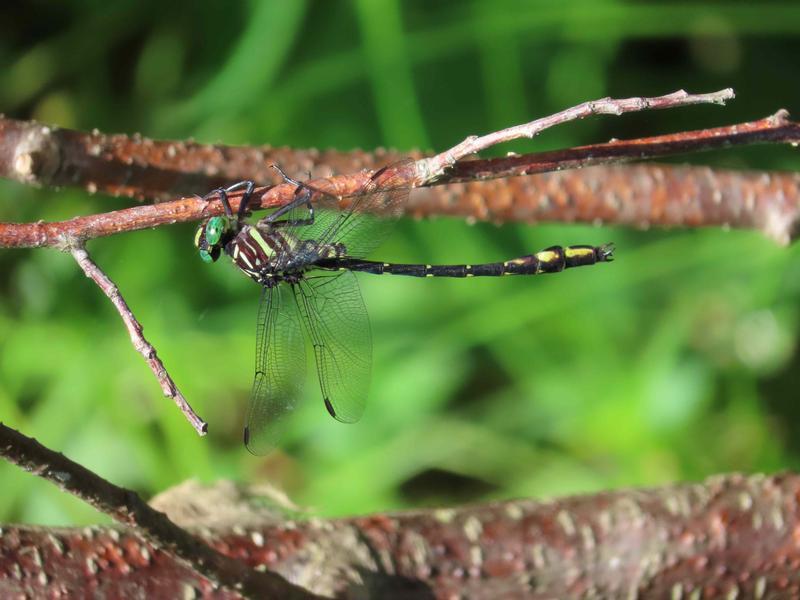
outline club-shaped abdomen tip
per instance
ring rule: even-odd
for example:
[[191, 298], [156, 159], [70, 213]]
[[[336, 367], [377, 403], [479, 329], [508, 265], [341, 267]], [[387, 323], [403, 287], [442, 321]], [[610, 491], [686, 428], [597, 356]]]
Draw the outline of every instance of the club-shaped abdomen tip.
[[611, 262], [615, 259], [613, 254], [616, 248], [613, 242], [610, 242], [600, 247], [599, 260], [606, 262]]
[[332, 417], [336, 419], [337, 417], [336, 413], [329, 399], [330, 398], [325, 397], [324, 400], [325, 406], [327, 410]]

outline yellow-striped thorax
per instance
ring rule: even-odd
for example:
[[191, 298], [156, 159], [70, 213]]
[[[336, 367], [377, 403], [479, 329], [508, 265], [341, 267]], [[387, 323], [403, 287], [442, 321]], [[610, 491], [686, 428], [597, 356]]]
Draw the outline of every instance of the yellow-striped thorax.
[[318, 244], [311, 240], [300, 240], [285, 229], [266, 226], [261, 228], [245, 225], [237, 232], [229, 219], [222, 217], [212, 217], [198, 228], [195, 238], [195, 244], [204, 262], [215, 262], [223, 251], [229, 255], [236, 266], [243, 272], [261, 285], [272, 285], [284, 279], [294, 279], [297, 275], [310, 268], [319, 260], [344, 255], [344, 248], [339, 244]]

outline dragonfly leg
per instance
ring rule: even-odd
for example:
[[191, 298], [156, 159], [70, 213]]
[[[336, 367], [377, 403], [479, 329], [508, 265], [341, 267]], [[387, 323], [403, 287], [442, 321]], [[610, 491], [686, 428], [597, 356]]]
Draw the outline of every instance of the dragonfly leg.
[[[254, 187], [254, 182], [250, 180], [238, 183], [238, 185], [244, 184], [245, 190], [244, 195], [243, 193], [237, 213], [237, 220], [240, 226], [246, 215], [249, 203]], [[226, 191], [229, 192], [233, 190], [229, 187]]]
[[[314, 209], [311, 200], [313, 193], [310, 189], [304, 187], [298, 188], [299, 192], [294, 199], [266, 217], [262, 221], [273, 226], [311, 225], [314, 223]], [[286, 219], [281, 220], [277, 219], [291, 210], [303, 205], [308, 208], [309, 216], [304, 219]]]
[[271, 167], [277, 171], [281, 176], [285, 182], [294, 185], [298, 188], [304, 187], [303, 183], [288, 176], [278, 164], [272, 164]]
[[233, 212], [228, 199], [228, 194], [241, 188], [245, 189], [237, 214], [237, 220], [240, 224], [246, 212], [250, 197], [254, 188], [254, 182], [251, 180], [244, 180], [225, 188], [216, 188], [201, 198], [204, 200], [209, 201], [216, 196], [218, 196], [224, 208], [226, 216], [233, 218]]
[[[314, 224], [314, 211], [311, 199], [314, 192], [303, 183], [290, 177], [277, 165], [272, 165], [279, 173], [286, 182], [296, 186], [295, 198], [266, 217], [260, 222], [275, 227], [282, 226], [305, 226]], [[304, 219], [297, 219], [279, 220], [279, 218], [294, 209], [305, 204], [309, 212], [308, 218]]]

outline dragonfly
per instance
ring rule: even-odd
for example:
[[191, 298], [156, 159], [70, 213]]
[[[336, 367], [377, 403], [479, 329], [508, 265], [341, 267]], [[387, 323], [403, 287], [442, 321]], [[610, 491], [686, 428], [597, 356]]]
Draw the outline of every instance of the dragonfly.
[[[354, 272], [422, 277], [452, 277], [461, 278], [551, 273], [613, 260], [613, 244], [554, 246], [535, 253], [495, 263], [443, 265], [387, 263], [366, 258], [387, 236], [406, 205], [413, 177], [414, 161], [405, 159], [375, 171], [356, 194], [341, 198], [286, 175], [279, 167], [274, 166], [286, 183], [296, 186], [292, 199], [252, 225], [247, 222], [249, 202], [256, 184], [246, 180], [208, 193], [204, 200], [220, 199], [225, 215], [209, 217], [198, 227], [194, 242], [202, 260], [215, 263], [224, 252], [237, 268], [262, 287], [257, 321], [255, 374], [243, 434], [244, 444], [252, 454], [264, 455], [276, 446], [302, 395], [306, 369], [306, 339], [312, 348], [324, 406], [333, 419], [346, 423], [357, 423], [364, 412], [371, 379], [372, 339], [367, 311]], [[227, 194], [244, 189], [236, 215], [232, 209]]]

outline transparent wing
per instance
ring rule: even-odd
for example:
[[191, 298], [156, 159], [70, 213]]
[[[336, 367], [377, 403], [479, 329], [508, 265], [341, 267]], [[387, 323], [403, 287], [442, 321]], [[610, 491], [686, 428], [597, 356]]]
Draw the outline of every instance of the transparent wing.
[[408, 198], [414, 160], [404, 159], [376, 172], [367, 184], [357, 194], [344, 198], [345, 208], [339, 211], [339, 200], [331, 195], [317, 194], [314, 200], [314, 224], [306, 227], [298, 228], [297, 235], [302, 239], [315, 241], [321, 244], [343, 243], [348, 256], [359, 258], [366, 256], [383, 242], [390, 233]]
[[313, 345], [320, 385], [327, 411], [340, 422], [353, 423], [359, 420], [363, 413], [370, 384], [372, 356], [372, 342], [368, 315], [354, 274], [348, 270], [329, 273], [315, 272], [293, 287], [296, 299]]
[[244, 431], [244, 442], [250, 452], [257, 455], [265, 454], [277, 445], [287, 418], [295, 409], [296, 403], [301, 396], [305, 375], [305, 363], [306, 359], [304, 341], [294, 298], [285, 285], [262, 289], [257, 323], [255, 376]]

